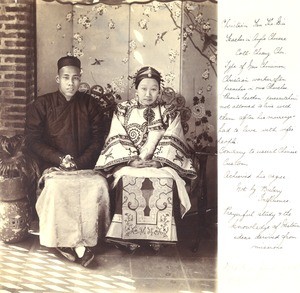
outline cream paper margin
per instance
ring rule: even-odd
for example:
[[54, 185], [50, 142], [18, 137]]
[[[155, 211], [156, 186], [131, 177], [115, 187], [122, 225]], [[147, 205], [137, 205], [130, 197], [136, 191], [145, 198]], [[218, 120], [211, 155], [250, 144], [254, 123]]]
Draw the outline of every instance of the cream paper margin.
[[[218, 293], [257, 292], [300, 292], [300, 282], [299, 278], [300, 266], [300, 235], [298, 227], [283, 230], [279, 232], [288, 232], [294, 237], [285, 241], [280, 249], [261, 249], [253, 248], [256, 242], [254, 238], [257, 233], [254, 228], [246, 233], [251, 238], [247, 240], [235, 239], [236, 230], [232, 228], [232, 218], [239, 219], [244, 223], [254, 222], [258, 212], [261, 208], [261, 202], [252, 198], [245, 192], [238, 191], [238, 179], [229, 178], [225, 175], [229, 168], [232, 173], [236, 171], [245, 174], [253, 174], [248, 180], [239, 180], [250, 190], [253, 185], [274, 185], [270, 178], [262, 179], [256, 179], [257, 172], [262, 170], [268, 175], [282, 174], [286, 178], [278, 181], [278, 187], [282, 192], [282, 197], [289, 201], [289, 205], [272, 203], [266, 209], [272, 209], [279, 223], [281, 213], [290, 211], [290, 216], [284, 217], [297, 226], [300, 222], [299, 172], [298, 168], [299, 156], [299, 110], [299, 92], [300, 84], [299, 73], [300, 61], [299, 57], [300, 43], [298, 39], [300, 24], [299, 10], [300, 4], [294, 0], [280, 1], [268, 0], [264, 1], [254, 0], [249, 1], [228, 0], [219, 2], [218, 7], [218, 44], [218, 105], [219, 117], [218, 124], [219, 130], [218, 137], [236, 137], [237, 142], [234, 146], [235, 150], [247, 149], [250, 145], [259, 148], [271, 147], [266, 133], [251, 134], [241, 132], [228, 134], [219, 132], [224, 120], [220, 120], [220, 115], [224, 114], [224, 109], [220, 109], [220, 105], [224, 104], [224, 86], [225, 66], [228, 59], [237, 60], [236, 49], [235, 45], [225, 41], [229, 30], [224, 28], [224, 21], [230, 19], [232, 24], [238, 26], [237, 22], [248, 23], [255, 19], [277, 18], [281, 16], [285, 20], [287, 28], [287, 40], [284, 45], [286, 55], [281, 60], [289, 69], [284, 73], [289, 89], [297, 99], [293, 104], [290, 114], [295, 116], [290, 121], [294, 129], [284, 137], [273, 135], [269, 137], [275, 145], [283, 143], [290, 148], [297, 150], [297, 154], [285, 154], [281, 156], [277, 154], [269, 154], [256, 156], [245, 154], [240, 160], [247, 163], [247, 166], [241, 166], [236, 162], [237, 155], [220, 153], [220, 149], [224, 144], [218, 145], [219, 152], [218, 161], [218, 214], [219, 218], [218, 231]], [[258, 130], [262, 127], [260, 122], [251, 121], [251, 125]], [[225, 121], [228, 128], [236, 126], [237, 121]], [[234, 161], [237, 165], [229, 166], [225, 164], [225, 159]], [[249, 109], [240, 109], [240, 116], [249, 114]], [[248, 213], [254, 212], [249, 222], [244, 220], [248, 215], [241, 216]], [[229, 206], [231, 211], [242, 214], [238, 216], [229, 216]], [[247, 29], [240, 28], [239, 33], [246, 34]], [[274, 116], [282, 113], [278, 109], [274, 109]], [[281, 69], [274, 69], [274, 74], [278, 73]], [[245, 55], [245, 61], [250, 58]], [[267, 246], [273, 243], [269, 240]], [[261, 34], [265, 31], [262, 27]], [[235, 118], [239, 117], [235, 113]]]

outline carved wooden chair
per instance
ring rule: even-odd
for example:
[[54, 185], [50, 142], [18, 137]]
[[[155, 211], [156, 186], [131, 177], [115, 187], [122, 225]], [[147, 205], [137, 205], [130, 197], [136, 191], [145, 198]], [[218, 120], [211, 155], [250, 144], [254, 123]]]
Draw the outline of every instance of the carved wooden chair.
[[[191, 149], [191, 153], [197, 173], [197, 178], [194, 180], [186, 180], [186, 187], [188, 192], [191, 199], [196, 199], [196, 203], [194, 207], [192, 206], [191, 212], [188, 212], [186, 216], [195, 215], [195, 213], [198, 217], [197, 237], [192, 249], [195, 253], [199, 249], [199, 245], [202, 239], [208, 236], [209, 237], [207, 217], [208, 213], [212, 211], [213, 217], [216, 217], [217, 211], [216, 209], [208, 209], [208, 196], [206, 172], [207, 163], [210, 156], [215, 156], [217, 155], [215, 147], [208, 147], [204, 150], [206, 151], [198, 152]], [[183, 129], [185, 134], [189, 132], [189, 126], [188, 121], [191, 117], [192, 113], [191, 109], [185, 106], [185, 98], [181, 95], [175, 92], [172, 88], [168, 87], [169, 88], [165, 88], [162, 94], [162, 100], [168, 104], [174, 104], [181, 113], [181, 121]], [[212, 220], [216, 222], [217, 218]]]
[[106, 130], [106, 134], [108, 134], [110, 128], [112, 116], [116, 105], [115, 96], [110, 92], [105, 92], [103, 87], [100, 85], [93, 85], [91, 88], [88, 83], [81, 83], [79, 89], [79, 91], [88, 93], [92, 96], [97, 100], [98, 104], [103, 111], [104, 119], [104, 129]]

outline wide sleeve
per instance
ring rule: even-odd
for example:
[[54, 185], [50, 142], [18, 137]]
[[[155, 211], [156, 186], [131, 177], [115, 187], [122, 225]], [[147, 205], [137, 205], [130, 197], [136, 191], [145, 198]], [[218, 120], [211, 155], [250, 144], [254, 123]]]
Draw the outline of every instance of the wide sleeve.
[[36, 155], [42, 160], [49, 163], [54, 166], [58, 166], [60, 163], [60, 157], [64, 155], [56, 149], [47, 144], [44, 139], [44, 131], [46, 123], [46, 110], [47, 106], [46, 103], [46, 99], [38, 98], [37, 100], [31, 103], [27, 107], [26, 121], [25, 128], [25, 143], [27, 148]]
[[104, 110], [100, 108], [96, 101], [93, 97], [89, 96], [88, 105], [87, 104], [89, 119], [89, 125], [90, 137], [89, 142], [87, 146], [83, 151], [75, 160], [78, 169], [88, 169], [93, 168], [103, 147], [105, 138], [105, 128], [104, 130], [105, 124], [103, 123], [104, 115]]
[[124, 109], [118, 107], [116, 112], [114, 114], [112, 120], [110, 131], [107, 137], [103, 148], [95, 166], [95, 170], [101, 170], [108, 171], [117, 166], [121, 164], [127, 163], [131, 160], [138, 159], [138, 151], [130, 139], [122, 123], [124, 117], [123, 113]]
[[185, 138], [183, 130], [181, 123], [180, 113], [176, 111], [172, 111], [169, 115], [165, 115], [165, 119], [167, 119], [169, 123], [164, 134], [160, 140], [157, 145], [153, 156], [153, 160], [159, 161], [163, 164], [173, 168], [182, 177], [193, 179], [197, 177], [195, 169], [193, 166], [192, 159]]

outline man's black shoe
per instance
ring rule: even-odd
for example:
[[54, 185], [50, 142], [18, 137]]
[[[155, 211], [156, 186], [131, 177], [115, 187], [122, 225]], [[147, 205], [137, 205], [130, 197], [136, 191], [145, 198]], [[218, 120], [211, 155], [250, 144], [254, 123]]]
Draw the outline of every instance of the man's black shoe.
[[56, 249], [66, 258], [70, 261], [74, 262], [75, 261], [77, 257], [75, 251], [74, 252], [73, 248], [65, 247], [57, 247]]

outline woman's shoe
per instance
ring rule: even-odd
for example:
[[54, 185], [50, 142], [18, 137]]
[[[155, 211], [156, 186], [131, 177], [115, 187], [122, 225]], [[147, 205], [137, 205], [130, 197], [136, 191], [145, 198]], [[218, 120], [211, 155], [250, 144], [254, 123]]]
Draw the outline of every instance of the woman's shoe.
[[129, 253], [133, 254], [140, 246], [141, 245], [131, 243], [127, 245], [127, 250], [128, 248]]
[[106, 242], [111, 243], [117, 248], [121, 250], [125, 250], [130, 253], [135, 253], [133, 252], [137, 251], [135, 250], [141, 246], [138, 244], [133, 243], [129, 243], [125, 241], [118, 241], [106, 240]]
[[150, 246], [155, 253], [158, 253], [160, 251], [161, 245], [160, 243], [152, 242], [154, 243], [150, 243]]

